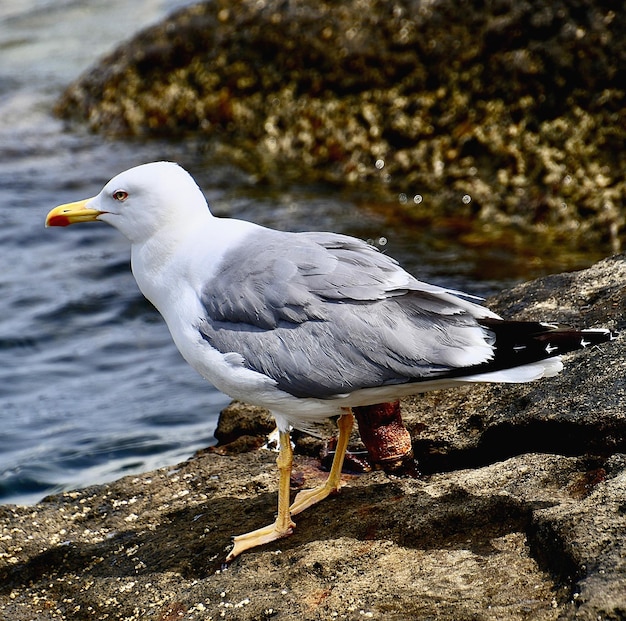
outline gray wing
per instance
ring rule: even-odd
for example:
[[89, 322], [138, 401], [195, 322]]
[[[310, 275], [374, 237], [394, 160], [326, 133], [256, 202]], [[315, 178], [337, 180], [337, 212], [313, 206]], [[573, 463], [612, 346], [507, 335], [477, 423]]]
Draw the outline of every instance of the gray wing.
[[283, 233], [261, 228], [223, 258], [217, 276], [207, 283], [201, 298], [207, 313], [199, 325], [203, 338], [222, 353], [235, 352], [241, 354], [247, 367], [272, 377], [281, 389], [297, 396], [329, 397], [363, 388], [434, 378], [452, 369], [486, 362], [492, 354], [492, 347], [486, 340], [487, 332], [477, 324], [476, 317], [493, 316], [490, 312], [447, 291], [415, 280], [393, 260], [360, 240], [330, 233]]

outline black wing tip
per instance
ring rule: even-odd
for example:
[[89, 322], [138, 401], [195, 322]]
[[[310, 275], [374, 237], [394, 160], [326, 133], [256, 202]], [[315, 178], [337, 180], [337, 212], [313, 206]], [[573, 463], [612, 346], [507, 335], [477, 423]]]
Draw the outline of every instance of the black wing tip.
[[493, 362], [502, 367], [512, 367], [584, 349], [614, 340], [619, 336], [617, 332], [605, 328], [585, 329], [575, 329], [568, 326], [544, 322], [527, 322], [486, 319], [478, 321], [484, 326], [495, 334], [495, 354]]
[[546, 329], [545, 331], [531, 336], [531, 339], [542, 344], [546, 352], [550, 355], [559, 355], [589, 348], [590, 347], [615, 340], [617, 337], [617, 333], [605, 328], [589, 329], [583, 329], [579, 330], [563, 326], [554, 326], [550, 324], [542, 324]]
[[604, 328], [600, 328], [598, 329], [584, 329], [580, 330], [583, 342], [587, 336], [591, 342], [587, 342], [585, 345], [581, 344], [582, 349], [590, 345], [613, 341], [619, 339], [619, 332], [617, 331]]

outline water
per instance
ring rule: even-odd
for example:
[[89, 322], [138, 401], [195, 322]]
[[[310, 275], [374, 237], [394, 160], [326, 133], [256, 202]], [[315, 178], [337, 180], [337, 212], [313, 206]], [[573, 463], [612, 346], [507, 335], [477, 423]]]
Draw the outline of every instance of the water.
[[484, 267], [503, 264], [497, 255], [487, 260], [387, 218], [380, 208], [365, 209], [326, 188], [295, 188], [279, 191], [260, 190], [241, 172], [196, 158], [184, 144], [115, 142], [80, 132], [69, 133], [50, 111], [61, 90], [111, 47], [185, 3], [171, 0], [90, 0], [3, 0], [0, 10], [0, 354], [0, 503], [32, 503], [53, 492], [113, 479], [185, 459], [198, 449], [211, 444], [219, 410], [230, 401], [203, 381], [179, 356], [160, 317], [139, 293], [129, 270], [129, 245], [115, 230], [100, 224], [45, 230], [43, 224], [47, 211], [57, 204], [94, 195], [111, 176], [130, 166], [157, 159], [177, 160], [193, 172], [219, 215], [247, 218], [276, 228], [334, 230], [374, 240], [387, 239], [384, 248], [422, 278], [485, 295], [511, 280]]
[[153, 309], [141, 299], [128, 270], [128, 244], [104, 226], [60, 234], [43, 228], [45, 213], [56, 203], [94, 193], [107, 176], [142, 161], [169, 156], [166, 145], [131, 146], [108, 143], [94, 136], [68, 134], [49, 112], [61, 89], [101, 55], [140, 28], [156, 21], [181, 3], [150, 0], [133, 2], [109, 1], [74, 2], [69, 0], [3, 0], [0, 12], [0, 303], [0, 502], [32, 503], [52, 491], [108, 480], [123, 474], [181, 460], [194, 450], [211, 443], [216, 414], [228, 401], [189, 370], [172, 347], [167, 331]]

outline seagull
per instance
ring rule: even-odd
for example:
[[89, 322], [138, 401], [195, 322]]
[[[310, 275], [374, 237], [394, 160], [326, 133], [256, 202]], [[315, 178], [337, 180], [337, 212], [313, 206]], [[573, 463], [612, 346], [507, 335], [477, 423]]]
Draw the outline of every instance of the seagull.
[[[387, 255], [357, 238], [328, 232], [282, 232], [242, 220], [214, 217], [200, 188], [189, 173], [173, 162], [154, 162], [134, 167], [115, 176], [95, 197], [58, 206], [48, 213], [45, 226], [61, 226], [94, 221], [106, 222], [123, 234], [131, 243], [131, 268], [141, 292], [161, 313], [182, 356], [198, 373], [229, 397], [270, 409], [276, 421], [280, 442], [277, 464], [279, 475], [277, 517], [272, 524], [235, 538], [227, 563], [246, 550], [286, 537], [294, 531], [293, 517], [339, 489], [343, 461], [353, 423], [351, 408], [393, 401], [408, 395], [475, 382], [526, 382], [555, 375], [563, 369], [560, 354], [612, 339], [612, 333], [607, 329], [576, 330], [547, 323], [507, 321], [475, 301], [479, 298], [417, 280]], [[290, 479], [293, 457], [289, 431], [294, 428], [310, 432], [321, 419], [338, 416], [338, 445], [327, 481], [316, 488], [300, 491], [290, 505]]]

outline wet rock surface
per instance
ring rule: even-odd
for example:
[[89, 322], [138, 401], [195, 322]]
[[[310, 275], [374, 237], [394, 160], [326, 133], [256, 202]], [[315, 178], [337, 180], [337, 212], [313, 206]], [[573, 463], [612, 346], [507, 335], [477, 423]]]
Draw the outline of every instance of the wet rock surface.
[[[258, 447], [268, 430], [267, 413], [237, 404], [224, 412], [220, 427], [227, 444], [208, 450], [179, 465], [97, 487], [51, 496], [34, 507], [0, 506], [0, 617], [14, 621], [60, 619], [313, 619], [399, 619], [489, 620], [624, 619], [626, 612], [626, 471], [625, 344], [622, 339], [566, 356], [566, 370], [558, 377], [526, 385], [477, 387], [437, 392], [402, 402], [404, 420], [414, 436], [413, 449], [425, 474], [419, 479], [389, 476], [380, 471], [347, 475], [341, 492], [298, 516], [296, 532], [291, 537], [243, 555], [226, 568], [222, 566], [232, 536], [272, 521], [276, 498], [275, 453]], [[626, 255], [610, 258], [582, 272], [551, 277], [518, 287], [491, 301], [491, 306], [507, 316], [565, 321], [579, 325], [624, 328]], [[322, 442], [314, 439], [297, 445], [305, 450], [296, 455], [292, 488], [313, 486], [326, 476], [313, 454]], [[236, 420], [249, 417], [238, 433]]]
[[267, 181], [314, 179], [351, 186], [363, 195], [393, 197], [400, 215], [419, 222], [450, 220], [471, 228], [470, 238], [520, 244], [532, 234], [533, 243], [573, 248], [620, 248], [624, 218], [622, 199], [626, 192], [624, 151], [626, 103], [626, 16], [619, 3], [593, 0], [520, 2], [505, 0], [475, 4], [443, 0], [429, 4], [414, 0], [348, 0], [342, 3], [295, 1], [222, 0], [189, 6], [120, 47], [67, 89], [57, 106], [60, 116], [87, 124], [93, 130], [119, 136], [166, 136], [186, 139], [191, 150], [206, 151], [208, 158], [227, 158]]

